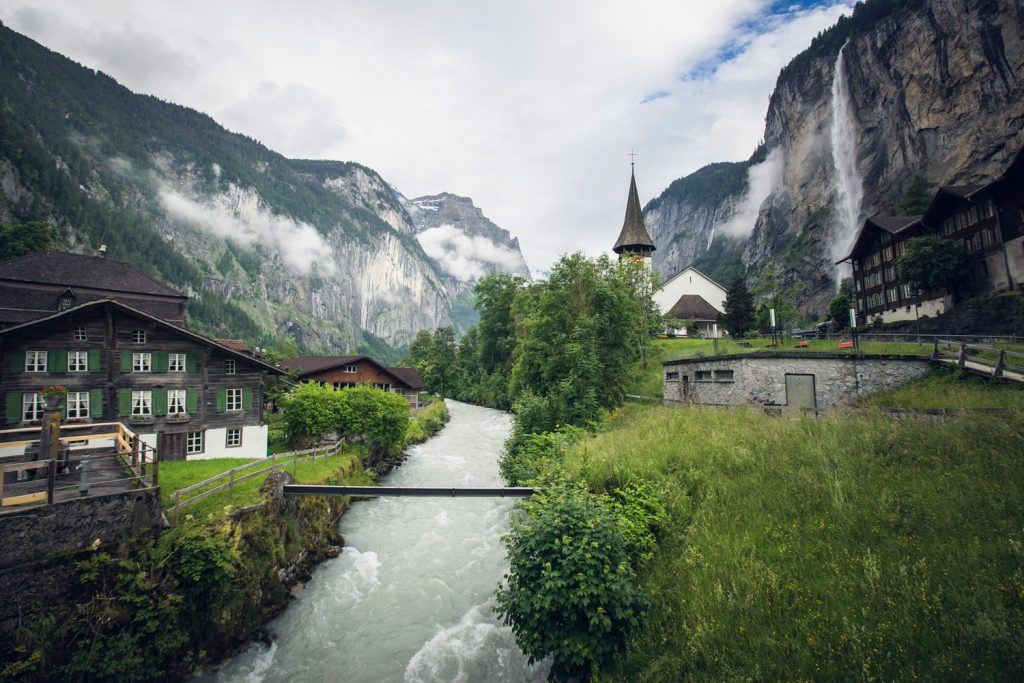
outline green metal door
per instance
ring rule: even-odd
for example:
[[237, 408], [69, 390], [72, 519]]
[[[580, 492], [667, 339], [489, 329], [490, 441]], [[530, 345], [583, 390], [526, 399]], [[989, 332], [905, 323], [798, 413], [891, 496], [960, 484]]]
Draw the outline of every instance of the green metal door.
[[787, 404], [790, 408], [801, 409], [814, 409], [816, 405], [814, 375], [810, 374], [786, 374], [786, 392]]

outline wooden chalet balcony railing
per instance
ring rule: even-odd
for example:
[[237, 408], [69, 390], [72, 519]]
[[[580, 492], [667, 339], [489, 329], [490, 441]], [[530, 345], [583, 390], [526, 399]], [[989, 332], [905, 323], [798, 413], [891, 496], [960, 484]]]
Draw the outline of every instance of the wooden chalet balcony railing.
[[57, 457], [45, 457], [36, 450], [40, 443], [41, 427], [35, 427], [0, 430], [0, 447], [25, 447], [22, 453], [0, 457], [0, 508], [44, 502], [49, 505], [61, 499], [139, 488], [158, 486], [159, 461], [156, 449], [143, 442], [140, 436], [118, 422], [84, 424], [61, 424]]

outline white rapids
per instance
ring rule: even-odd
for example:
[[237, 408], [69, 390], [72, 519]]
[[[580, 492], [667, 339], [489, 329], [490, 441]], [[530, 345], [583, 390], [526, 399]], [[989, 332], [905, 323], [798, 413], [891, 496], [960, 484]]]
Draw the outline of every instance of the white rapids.
[[[515, 643], [511, 630], [501, 625], [493, 611], [493, 592], [508, 566], [500, 536], [507, 531], [512, 499], [381, 498], [353, 504], [339, 525], [347, 546], [339, 557], [320, 565], [298, 598], [269, 628], [277, 637], [270, 646], [254, 645], [210, 674], [214, 680], [252, 683], [279, 681], [544, 681], [547, 676], [547, 664], [530, 665]], [[411, 449], [409, 459], [380, 482], [396, 486], [503, 486], [496, 462], [511, 425], [507, 413], [449, 401], [451, 421], [435, 438]]]

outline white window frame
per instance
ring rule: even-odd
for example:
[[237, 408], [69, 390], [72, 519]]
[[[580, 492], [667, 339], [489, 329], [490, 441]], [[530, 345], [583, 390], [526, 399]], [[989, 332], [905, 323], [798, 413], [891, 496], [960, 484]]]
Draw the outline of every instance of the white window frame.
[[87, 341], [88, 339], [87, 329], [84, 325], [74, 326], [73, 339], [76, 341]]
[[147, 334], [145, 330], [136, 329], [132, 331], [132, 343], [139, 344], [146, 343]]
[[239, 388], [228, 388], [226, 391], [226, 397], [225, 410], [229, 412], [243, 411], [243, 389]]
[[342, 367], [342, 372], [352, 374], [357, 373], [357, 364], [347, 364]]
[[204, 447], [205, 435], [203, 431], [198, 431], [194, 432], [186, 432], [186, 455], [192, 455], [204, 453]]
[[237, 374], [237, 364], [235, 359], [225, 359], [224, 363], [225, 373], [227, 375], [233, 375]]
[[373, 383], [373, 386], [384, 391], [391, 391], [391, 383]]
[[183, 353], [169, 353], [168, 358], [168, 372], [186, 372], [187, 354]]
[[226, 428], [225, 437], [225, 448], [234, 448], [242, 446], [243, 432], [242, 428], [237, 427]]
[[133, 390], [132, 394], [131, 417], [150, 417], [153, 415], [152, 406], [152, 390]]
[[48, 355], [47, 351], [31, 350], [25, 351], [25, 372], [36, 372], [43, 373], [47, 372], [47, 361]]
[[152, 352], [132, 352], [132, 372], [143, 372], [147, 373], [152, 371]]
[[90, 417], [90, 396], [88, 391], [69, 391], [67, 395], [67, 406], [66, 410], [68, 419], [84, 419]]
[[170, 416], [183, 415], [187, 414], [187, 393], [185, 389], [167, 389], [167, 414]]
[[41, 393], [27, 393], [22, 395], [23, 402], [22, 409], [22, 421], [28, 422], [41, 421], [43, 414], [42, 396]]
[[88, 351], [68, 351], [67, 372], [88, 372]]

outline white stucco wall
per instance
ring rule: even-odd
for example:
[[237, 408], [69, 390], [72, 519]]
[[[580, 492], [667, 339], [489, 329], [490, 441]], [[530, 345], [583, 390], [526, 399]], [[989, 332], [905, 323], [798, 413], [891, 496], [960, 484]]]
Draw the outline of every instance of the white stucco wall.
[[[923, 302], [918, 306], [910, 305], [908, 311], [906, 306], [898, 306], [895, 310], [887, 309], [880, 314], [884, 322], [911, 321], [925, 317], [935, 317], [945, 312], [945, 305], [943, 297], [936, 299]], [[866, 322], [870, 323], [874, 316]]]
[[720, 312], [724, 312], [726, 290], [693, 268], [688, 268], [663, 284], [653, 295], [653, 299], [658, 306], [661, 314], [667, 313], [683, 294], [699, 295]]
[[242, 426], [242, 446], [230, 448], [226, 446], [226, 428], [219, 428], [207, 429], [205, 433], [204, 452], [200, 454], [193, 454], [185, 456], [187, 460], [199, 460], [217, 458], [261, 458], [267, 456], [268, 434], [268, 427], [263, 425]]

